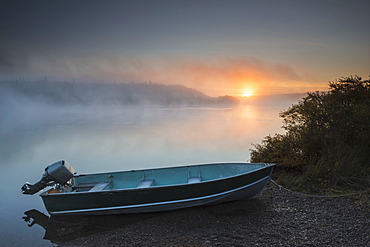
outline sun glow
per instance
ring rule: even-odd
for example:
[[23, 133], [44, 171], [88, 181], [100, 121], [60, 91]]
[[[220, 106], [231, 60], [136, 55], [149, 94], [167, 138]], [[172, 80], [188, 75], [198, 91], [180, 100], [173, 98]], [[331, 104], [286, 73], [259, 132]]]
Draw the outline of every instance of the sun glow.
[[243, 92], [242, 96], [245, 97], [249, 97], [253, 95], [253, 91], [250, 89], [244, 89]]

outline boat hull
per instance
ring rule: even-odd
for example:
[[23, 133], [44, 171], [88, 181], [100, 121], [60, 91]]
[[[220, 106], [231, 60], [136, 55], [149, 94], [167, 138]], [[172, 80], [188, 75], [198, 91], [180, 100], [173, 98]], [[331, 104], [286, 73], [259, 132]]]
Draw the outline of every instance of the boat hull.
[[273, 165], [269, 165], [262, 168], [247, 173], [234, 176], [196, 183], [131, 189], [110, 190], [98, 191], [94, 192], [49, 194], [45, 193], [41, 194], [43, 200], [46, 208], [51, 215], [92, 215], [115, 214], [154, 212], [165, 211], [190, 207], [213, 204], [223, 202], [252, 198], [258, 195], [263, 190], [267, 183], [273, 169]]

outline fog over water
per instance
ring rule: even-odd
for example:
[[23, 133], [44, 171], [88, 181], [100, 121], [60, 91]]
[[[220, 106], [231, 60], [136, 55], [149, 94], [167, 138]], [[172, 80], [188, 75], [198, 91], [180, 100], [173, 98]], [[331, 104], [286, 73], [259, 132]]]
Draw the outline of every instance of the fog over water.
[[[5, 245], [34, 246], [51, 246], [50, 241], [42, 240], [44, 230], [38, 226], [30, 228], [21, 219], [25, 211], [33, 208], [46, 213], [39, 195], [29, 196], [20, 194], [20, 187], [27, 181], [33, 183], [39, 180], [46, 166], [63, 158], [72, 165], [78, 173], [89, 173], [205, 163], [237, 161], [241, 162], [250, 160], [249, 151], [252, 147], [251, 143], [259, 143], [266, 135], [281, 132], [281, 120], [278, 116], [279, 111], [286, 109], [293, 103], [297, 103], [299, 96], [280, 96], [269, 102], [273, 97], [251, 100], [244, 104], [226, 104], [212, 103], [194, 104], [194, 98], [185, 93], [181, 102], [163, 104], [158, 102], [150, 104], [106, 102], [102, 104], [91, 102], [77, 103], [76, 98], [74, 103], [50, 100], [41, 93], [23, 91], [18, 89], [1, 86], [0, 111], [1, 115], [0, 128], [1, 181], [0, 192], [2, 199], [0, 203], [0, 220], [2, 224], [0, 231], [0, 237]], [[204, 99], [196, 98], [197, 102], [208, 99], [205, 95]], [[189, 91], [192, 96], [196, 91]], [[186, 103], [190, 96], [190, 101]]]

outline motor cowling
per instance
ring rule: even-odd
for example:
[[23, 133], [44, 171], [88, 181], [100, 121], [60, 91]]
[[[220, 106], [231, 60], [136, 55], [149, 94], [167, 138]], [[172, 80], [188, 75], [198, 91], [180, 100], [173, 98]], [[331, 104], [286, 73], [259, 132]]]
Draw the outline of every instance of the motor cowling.
[[22, 186], [21, 190], [23, 194], [30, 194], [32, 195], [38, 192], [48, 186], [52, 186], [58, 184], [63, 186], [67, 185], [73, 176], [75, 172], [74, 173], [74, 168], [67, 162], [63, 160], [61, 160], [50, 165], [45, 168], [45, 171], [39, 181], [33, 185], [27, 182]]

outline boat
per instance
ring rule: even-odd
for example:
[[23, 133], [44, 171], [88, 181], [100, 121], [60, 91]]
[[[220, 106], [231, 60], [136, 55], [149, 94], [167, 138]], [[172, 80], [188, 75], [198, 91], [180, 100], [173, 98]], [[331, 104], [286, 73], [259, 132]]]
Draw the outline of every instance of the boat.
[[[34, 194], [41, 191], [40, 195], [46, 208], [50, 215], [94, 215], [157, 212], [218, 203], [253, 198], [262, 192], [268, 182], [275, 164], [249, 163], [217, 163], [136, 170], [90, 174], [76, 174], [73, 167], [67, 162], [63, 160], [49, 165], [42, 176], [41, 180], [33, 185], [26, 182], [22, 187], [22, 194]], [[42, 190], [47, 187], [52, 187], [47, 190]]]

